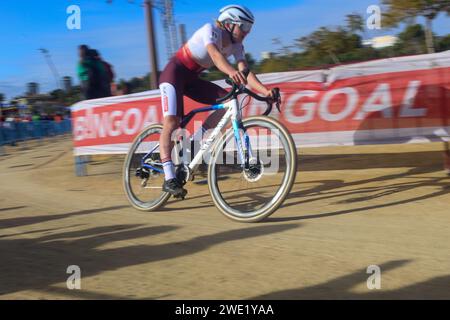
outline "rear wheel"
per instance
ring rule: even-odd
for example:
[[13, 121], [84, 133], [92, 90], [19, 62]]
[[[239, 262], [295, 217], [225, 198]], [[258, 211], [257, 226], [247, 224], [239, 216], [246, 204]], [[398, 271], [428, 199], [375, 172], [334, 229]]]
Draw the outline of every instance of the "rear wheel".
[[[134, 140], [126, 157], [123, 168], [123, 184], [127, 198], [133, 207], [139, 210], [146, 211], [156, 210], [165, 204], [171, 195], [161, 189], [164, 182], [164, 175], [160, 159], [159, 140], [162, 129], [162, 124], [154, 124], [143, 130]], [[149, 157], [143, 163], [143, 159], [152, 149], [153, 151]]]

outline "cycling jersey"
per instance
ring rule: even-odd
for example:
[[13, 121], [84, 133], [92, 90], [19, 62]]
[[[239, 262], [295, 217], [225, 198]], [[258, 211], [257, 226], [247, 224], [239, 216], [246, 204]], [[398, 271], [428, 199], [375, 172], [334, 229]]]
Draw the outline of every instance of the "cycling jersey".
[[232, 43], [227, 32], [210, 23], [206, 23], [203, 27], [196, 31], [192, 37], [188, 41], [176, 54], [177, 58], [189, 69], [193, 71], [200, 72], [215, 65], [207, 50], [207, 45], [212, 43], [216, 45], [219, 51], [227, 58], [232, 55], [234, 56], [236, 62], [245, 60], [245, 52], [242, 43]]
[[[216, 103], [216, 99], [226, 95], [227, 91], [213, 83], [199, 78], [199, 73], [204, 70], [215, 65], [214, 64], [207, 50], [207, 45], [212, 43], [216, 45], [219, 51], [227, 58], [233, 54], [236, 61], [245, 61], [245, 53], [242, 43], [232, 43], [227, 31], [221, 29], [212, 24], [208, 23], [194, 33], [187, 43], [183, 46], [169, 62], [161, 74], [159, 79], [162, 103], [163, 115], [183, 117], [184, 111], [183, 96], [185, 95], [198, 102], [211, 105]], [[215, 113], [222, 116], [226, 110], [217, 110]]]

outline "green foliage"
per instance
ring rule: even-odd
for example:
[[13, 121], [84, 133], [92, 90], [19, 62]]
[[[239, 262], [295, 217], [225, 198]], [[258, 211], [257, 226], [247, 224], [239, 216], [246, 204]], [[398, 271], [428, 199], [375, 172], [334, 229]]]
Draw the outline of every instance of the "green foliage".
[[432, 46], [432, 41], [425, 41], [426, 37], [437, 38], [436, 51], [450, 50], [450, 35], [438, 38], [419, 24], [412, 24], [413, 18], [419, 15], [434, 18], [441, 12], [450, 13], [450, 1], [406, 0], [387, 0], [382, 2], [389, 7], [387, 18], [382, 23], [388, 22], [392, 26], [399, 22], [410, 22], [407, 26], [398, 36], [398, 41], [394, 46], [377, 49], [362, 46], [362, 37], [357, 33], [364, 31], [362, 17], [357, 14], [350, 14], [346, 16], [346, 27], [340, 26], [335, 28], [321, 27], [308, 35], [295, 40], [295, 45], [301, 52], [286, 54], [276, 54], [273, 58], [262, 60], [255, 68], [261, 72], [277, 72], [310, 68], [317, 68], [335, 64], [355, 62], [413, 54], [423, 54], [427, 52], [427, 43]]
[[446, 0], [382, 0], [386, 8], [383, 15], [383, 25], [390, 27], [395, 27], [401, 22], [411, 23], [416, 17], [420, 16], [424, 17], [426, 21], [425, 32], [425, 37], [424, 37], [428, 52], [431, 53], [435, 51], [434, 37], [432, 33], [432, 21], [436, 18], [439, 13], [443, 12], [450, 16], [450, 1]]
[[395, 52], [400, 55], [415, 54], [422, 54], [426, 53], [425, 36], [425, 32], [421, 24], [414, 24], [416, 25], [411, 25], [407, 27], [404, 31], [398, 34], [399, 41], [395, 44], [394, 49]]
[[447, 13], [447, 15], [450, 15], [450, 2], [447, 0], [383, 0], [382, 2], [385, 7], [383, 18], [383, 24], [387, 26], [395, 26], [401, 22], [407, 22], [413, 18], [420, 16], [422, 16], [432, 20], [441, 12]]
[[439, 38], [438, 39], [437, 46], [437, 50], [439, 51], [443, 51], [450, 50], [450, 34], [447, 35]]
[[356, 13], [354, 13], [346, 15], [347, 30], [351, 33], [355, 33], [359, 31], [363, 32], [364, 30], [364, 21], [362, 16]]
[[369, 58], [376, 57], [376, 53], [373, 49], [363, 48], [361, 36], [357, 34], [349, 32], [349, 30], [342, 27], [338, 27], [334, 29], [330, 29], [325, 27], [321, 27], [309, 35], [295, 40], [299, 49], [303, 50], [300, 55], [295, 56], [296, 64], [299, 67], [315, 67], [332, 64], [337, 64], [345, 62], [356, 61]]
[[123, 79], [120, 79], [118, 85], [118, 90], [122, 90], [126, 87], [128, 87], [129, 93], [136, 93], [150, 90], [150, 73], [149, 73], [143, 77], [134, 77], [131, 79], [127, 81]]
[[49, 93], [50, 97], [49, 102], [63, 106], [69, 106], [79, 101], [81, 101], [81, 88], [78, 86], [74, 86], [69, 92], [59, 89], [52, 91]]

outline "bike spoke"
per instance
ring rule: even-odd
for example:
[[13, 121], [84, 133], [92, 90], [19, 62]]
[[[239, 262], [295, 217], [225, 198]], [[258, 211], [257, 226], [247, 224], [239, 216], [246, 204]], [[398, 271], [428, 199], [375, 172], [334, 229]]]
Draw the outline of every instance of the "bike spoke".
[[164, 174], [156, 169], [161, 168], [159, 149], [159, 140], [162, 127], [154, 127], [156, 128], [145, 130], [132, 146], [127, 156], [124, 176], [125, 190], [126, 188], [128, 198], [134, 207], [143, 210], [148, 210], [160, 205], [168, 199], [167, 194], [162, 191], [162, 185], [164, 181]]

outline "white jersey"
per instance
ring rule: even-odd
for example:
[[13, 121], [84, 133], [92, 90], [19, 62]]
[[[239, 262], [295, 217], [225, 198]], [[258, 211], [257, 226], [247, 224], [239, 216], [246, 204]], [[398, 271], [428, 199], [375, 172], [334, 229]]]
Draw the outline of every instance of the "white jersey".
[[245, 59], [245, 52], [242, 43], [232, 43], [230, 40], [230, 44], [226, 46], [223, 45], [223, 38], [228, 36], [227, 31], [221, 29], [211, 23], [207, 23], [201, 28], [196, 31], [192, 37], [188, 40], [187, 45], [192, 56], [197, 64], [206, 69], [215, 66], [207, 50], [207, 45], [212, 43], [216, 45], [219, 51], [227, 58], [232, 55], [234, 56], [236, 63]]

